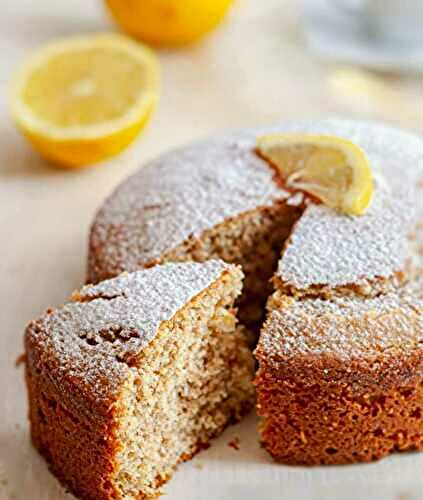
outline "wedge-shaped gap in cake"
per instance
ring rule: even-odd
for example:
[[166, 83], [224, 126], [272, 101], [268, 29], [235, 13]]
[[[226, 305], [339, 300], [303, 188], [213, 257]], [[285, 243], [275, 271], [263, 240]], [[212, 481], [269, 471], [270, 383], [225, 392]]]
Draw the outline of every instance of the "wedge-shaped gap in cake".
[[239, 309], [239, 319], [252, 333], [251, 339], [253, 343], [264, 319], [265, 304], [273, 288], [271, 279], [276, 270], [283, 246], [293, 227], [303, 210], [301, 206], [287, 204], [284, 199], [271, 205], [259, 208], [229, 219], [211, 229], [206, 231], [198, 238], [190, 238], [185, 242], [165, 254], [160, 261], [179, 261], [192, 260], [200, 262], [215, 258], [220, 258], [226, 262], [241, 265], [245, 276], [243, 293], [236, 304]]

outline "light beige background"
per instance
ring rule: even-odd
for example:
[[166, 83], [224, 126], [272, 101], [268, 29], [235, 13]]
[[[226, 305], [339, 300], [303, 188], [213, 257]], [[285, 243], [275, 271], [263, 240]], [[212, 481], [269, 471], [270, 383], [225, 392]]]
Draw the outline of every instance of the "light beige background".
[[[54, 37], [75, 33], [113, 29], [99, 0], [0, 0], [0, 500], [61, 500], [69, 498], [48, 471], [43, 461], [29, 446], [23, 369], [14, 367], [14, 360], [22, 351], [22, 333], [26, 323], [50, 305], [59, 305], [84, 279], [88, 227], [97, 207], [114, 186], [144, 161], [167, 149], [226, 129], [258, 125], [287, 119], [340, 113], [359, 115], [372, 113], [398, 120], [399, 116], [391, 116], [377, 103], [346, 100], [332, 94], [327, 80], [334, 68], [314, 58], [304, 47], [300, 26], [299, 2], [278, 0], [240, 0], [225, 24], [202, 44], [184, 50], [159, 52], [163, 70], [163, 88], [159, 109], [143, 136], [125, 153], [112, 161], [82, 172], [65, 172], [52, 169], [32, 151], [15, 130], [8, 118], [5, 93], [10, 72], [31, 49]], [[255, 430], [256, 421], [253, 415], [239, 426], [229, 429], [211, 448], [180, 468], [166, 490], [168, 500], [183, 499], [213, 500], [222, 499], [296, 499], [325, 500], [364, 498], [407, 500], [423, 498], [423, 455], [411, 454], [393, 457], [376, 464], [331, 468], [295, 468], [274, 465], [259, 447]], [[410, 98], [420, 94], [418, 80], [399, 81], [388, 78]], [[240, 437], [240, 451], [233, 450], [227, 443], [235, 436]]]

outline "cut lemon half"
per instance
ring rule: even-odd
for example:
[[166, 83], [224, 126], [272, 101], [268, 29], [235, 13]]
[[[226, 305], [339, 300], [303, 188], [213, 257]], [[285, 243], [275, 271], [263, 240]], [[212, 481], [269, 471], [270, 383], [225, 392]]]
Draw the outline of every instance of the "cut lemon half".
[[328, 206], [347, 214], [360, 215], [364, 213], [371, 200], [373, 192], [373, 178], [371, 169], [365, 153], [355, 144], [338, 136], [295, 134], [274, 134], [258, 138], [257, 145], [258, 154], [274, 167], [288, 189], [300, 190], [311, 194]]
[[11, 84], [11, 112], [18, 126], [33, 145], [42, 155], [60, 165], [68, 167], [78, 167], [96, 162], [116, 154], [126, 147], [142, 129], [158, 100], [159, 84], [159, 68], [155, 55], [146, 47], [124, 36], [115, 34], [97, 34], [85, 36], [79, 36], [57, 41], [39, 50], [17, 73]]

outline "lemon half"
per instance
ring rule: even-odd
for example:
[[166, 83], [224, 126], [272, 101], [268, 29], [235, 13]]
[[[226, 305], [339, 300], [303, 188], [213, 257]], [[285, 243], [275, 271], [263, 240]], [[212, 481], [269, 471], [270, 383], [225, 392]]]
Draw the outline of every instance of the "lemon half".
[[257, 143], [257, 150], [260, 156], [272, 164], [279, 174], [288, 188], [307, 192], [319, 199], [325, 204], [346, 214], [359, 215], [363, 214], [370, 203], [374, 189], [372, 172], [366, 156], [362, 149], [350, 141], [336, 136], [326, 135], [286, 134], [276, 134], [259, 137]]
[[17, 73], [11, 84], [11, 113], [18, 126], [33, 145], [43, 156], [62, 166], [75, 167], [93, 163], [118, 153], [130, 143], [143, 127], [156, 104], [159, 92], [159, 67], [155, 56], [148, 48], [123, 36], [114, 34], [96, 34], [92, 35], [72, 37], [54, 42], [39, 50]]

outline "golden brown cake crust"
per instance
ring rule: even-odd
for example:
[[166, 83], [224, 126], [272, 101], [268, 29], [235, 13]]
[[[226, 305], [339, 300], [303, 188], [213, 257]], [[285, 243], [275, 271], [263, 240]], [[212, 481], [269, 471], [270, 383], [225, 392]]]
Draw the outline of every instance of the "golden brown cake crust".
[[[283, 463], [311, 465], [365, 462], [379, 459], [394, 451], [423, 450], [423, 425], [422, 421], [423, 395], [423, 377], [413, 375], [413, 370], [422, 373], [422, 353], [417, 353], [405, 360], [392, 359], [397, 368], [399, 376], [395, 383], [378, 385], [376, 381], [384, 381], [382, 372], [372, 380], [370, 374], [351, 377], [351, 370], [360, 370], [362, 366], [345, 366], [334, 376], [339, 376], [338, 381], [324, 381], [319, 377], [321, 360], [299, 360], [297, 365], [281, 374], [262, 366], [256, 379], [258, 390], [258, 412], [264, 419], [260, 428], [263, 445], [276, 461]], [[297, 367], [302, 371], [296, 378], [290, 376]], [[309, 365], [309, 374], [303, 374], [305, 362]], [[313, 372], [313, 363], [319, 368]], [[327, 367], [329, 373], [334, 373]]]
[[116, 497], [116, 493], [108, 478], [112, 473], [114, 466], [112, 460], [116, 452], [117, 443], [113, 437], [113, 430], [107, 424], [86, 419], [80, 414], [73, 414], [69, 412], [58, 397], [57, 393], [51, 383], [42, 376], [31, 376], [31, 366], [28, 366], [26, 376], [29, 398], [31, 433], [33, 445], [48, 462], [52, 471], [64, 485], [78, 497], [87, 500], [108, 500]]
[[[63, 397], [45, 373], [39, 373], [29, 360], [26, 364], [26, 380], [29, 402], [29, 415], [32, 443], [48, 463], [51, 470], [64, 486], [82, 500], [115, 500], [121, 497], [110, 480], [116, 468], [115, 459], [119, 446], [114, 431], [114, 424], [118, 417], [118, 409], [112, 408], [108, 419], [89, 418], [86, 414], [69, 411], [63, 402]], [[211, 439], [221, 434], [227, 426], [234, 424], [251, 411], [253, 405], [253, 401], [245, 401], [239, 412], [231, 416], [210, 438]], [[160, 487], [169, 481], [171, 475], [156, 479], [157, 495], [147, 495], [140, 492], [137, 498], [141, 500], [160, 496]], [[200, 442], [194, 447], [193, 451], [180, 457], [180, 462], [188, 461], [201, 451], [208, 448], [209, 444]]]

